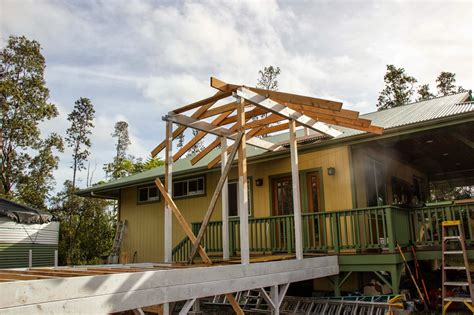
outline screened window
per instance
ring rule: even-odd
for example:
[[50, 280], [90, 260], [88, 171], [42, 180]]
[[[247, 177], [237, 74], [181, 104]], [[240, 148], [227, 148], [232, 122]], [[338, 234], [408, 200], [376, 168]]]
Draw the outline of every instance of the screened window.
[[182, 180], [178, 180], [173, 182], [173, 197], [183, 197], [199, 195], [205, 195], [205, 181], [204, 177], [198, 177]]
[[386, 191], [385, 178], [384, 174], [383, 165], [379, 162], [370, 158], [367, 165], [366, 178], [367, 200], [367, 206], [379, 206], [387, 204]]
[[160, 200], [160, 195], [157, 187], [155, 186], [149, 186], [145, 187], [139, 187], [138, 190], [138, 202], [140, 203], [158, 201]]

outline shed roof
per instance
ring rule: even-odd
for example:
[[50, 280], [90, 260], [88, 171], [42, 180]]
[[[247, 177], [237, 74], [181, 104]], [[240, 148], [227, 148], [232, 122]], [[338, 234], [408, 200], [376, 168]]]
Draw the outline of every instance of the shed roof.
[[[474, 113], [474, 102], [468, 102], [470, 96], [470, 92], [463, 92], [446, 96], [438, 97], [429, 100], [411, 103], [401, 106], [380, 111], [373, 112], [361, 115], [361, 118], [369, 119], [375, 124], [383, 128], [387, 131], [393, 130], [405, 126], [415, 126], [420, 123], [425, 122], [448, 118], [454, 119], [461, 114]], [[93, 192], [97, 192], [104, 191], [151, 182], [157, 177], [164, 174], [164, 167], [162, 166], [139, 173], [106, 183], [93, 186], [79, 191], [78, 195], [87, 195]], [[190, 157], [183, 158], [173, 163], [173, 173], [178, 176], [181, 174], [188, 174], [191, 172], [205, 172], [207, 169], [207, 164], [216, 156], [220, 153], [220, 149], [216, 149], [196, 164], [192, 166]], [[347, 139], [368, 133], [363, 131], [331, 125], [334, 128], [342, 131], [342, 135], [336, 138], [328, 139], [323, 142], [328, 145], [333, 144], [342, 138]], [[247, 146], [247, 158], [251, 159], [256, 157], [271, 154], [262, 149], [251, 146]], [[288, 139], [288, 133], [284, 133], [267, 137], [264, 140], [275, 143]], [[377, 138], [377, 135], [371, 135], [372, 138]], [[302, 135], [303, 130], [298, 130]], [[318, 133], [315, 137], [321, 137]]]
[[5, 216], [14, 221], [18, 223], [37, 224], [49, 223], [52, 219], [52, 215], [47, 212], [36, 209], [2, 198], [0, 198], [0, 216]]

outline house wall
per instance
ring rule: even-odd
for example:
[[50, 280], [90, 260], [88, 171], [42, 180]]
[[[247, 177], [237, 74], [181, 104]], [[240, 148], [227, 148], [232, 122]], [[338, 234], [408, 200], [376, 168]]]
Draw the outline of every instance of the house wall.
[[[134, 253], [136, 252], [135, 262], [152, 262], [163, 261], [163, 201], [144, 204], [137, 204], [137, 187], [122, 188], [121, 196], [120, 219], [129, 221], [122, 248], [126, 252], [130, 263], [134, 258]], [[323, 210], [328, 211], [352, 208], [352, 200], [349, 147], [343, 146], [299, 155], [299, 166], [300, 172], [316, 169], [321, 169], [323, 202]], [[290, 157], [282, 158], [248, 165], [248, 175], [252, 180], [252, 197], [250, 201], [253, 205], [252, 210], [252, 217], [263, 217], [271, 215], [270, 204], [270, 177], [275, 175], [291, 173]], [[206, 173], [206, 195], [204, 196], [181, 199], [175, 199], [176, 204], [189, 223], [201, 221], [206, 211], [219, 177], [219, 172]], [[180, 242], [185, 235], [178, 223], [174, 218], [173, 223], [173, 246]], [[211, 220], [221, 220], [221, 201], [219, 200]], [[237, 169], [233, 168], [228, 180], [237, 180]], [[327, 175], [327, 167], [335, 167], [337, 173], [332, 176]], [[259, 178], [263, 179], [263, 186], [256, 187], [255, 180]], [[307, 206], [303, 204], [303, 211]]]
[[398, 157], [396, 152], [386, 150], [381, 147], [377, 149], [369, 147], [364, 148], [358, 148], [352, 151], [354, 176], [356, 195], [356, 207], [359, 208], [367, 207], [367, 198], [365, 172], [366, 167], [365, 166], [369, 159], [373, 159], [379, 162], [383, 165], [385, 183], [387, 198], [387, 204], [393, 204], [392, 183], [392, 177], [396, 177], [409, 183], [412, 184], [414, 175], [426, 181], [426, 175], [424, 174], [409, 163], [403, 162], [401, 157]]

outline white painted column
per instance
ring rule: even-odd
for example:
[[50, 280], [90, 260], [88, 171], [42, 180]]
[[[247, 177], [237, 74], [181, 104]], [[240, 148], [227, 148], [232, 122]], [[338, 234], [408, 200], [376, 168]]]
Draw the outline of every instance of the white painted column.
[[32, 250], [30, 248], [29, 253], [29, 268], [32, 268], [33, 260], [32, 254]]
[[294, 220], [295, 230], [295, 241], [296, 259], [303, 259], [302, 229], [301, 214], [300, 184], [299, 179], [298, 154], [297, 148], [296, 133], [296, 122], [292, 118], [289, 122], [290, 138], [291, 164], [292, 177], [293, 195]]
[[280, 310], [280, 306], [278, 302], [279, 300], [279, 286], [277, 285], [273, 285], [275, 286], [271, 286], [270, 291], [270, 295], [272, 300], [274, 304], [274, 307], [271, 314], [278, 315], [280, 314], [279, 308]]
[[239, 147], [238, 156], [239, 187], [239, 205], [240, 231], [241, 264], [250, 264], [249, 242], [248, 219], [248, 197], [247, 170], [246, 147], [246, 138], [244, 126], [245, 124], [245, 106], [244, 99], [238, 97], [237, 102], [237, 113], [239, 126], [239, 130], [243, 132], [243, 136]]
[[[222, 233], [223, 255], [223, 260], [229, 259], [229, 230], [228, 207], [228, 178], [225, 179], [224, 185], [221, 192], [222, 208]], [[224, 172], [225, 166], [227, 162], [227, 140], [225, 137], [221, 137], [221, 174], [225, 173]]]
[[[173, 161], [172, 152], [172, 145], [173, 123], [167, 120], [166, 125], [166, 139], [165, 162], [165, 187], [168, 191], [171, 197], [172, 195], [172, 165]], [[165, 203], [164, 214], [164, 262], [172, 262], [172, 211], [170, 207]]]

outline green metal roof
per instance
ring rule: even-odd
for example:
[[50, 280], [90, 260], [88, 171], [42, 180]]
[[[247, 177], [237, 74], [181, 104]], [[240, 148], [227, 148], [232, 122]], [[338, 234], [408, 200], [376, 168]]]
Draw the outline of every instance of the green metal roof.
[[[451, 117], [454, 118], [462, 114], [470, 113], [474, 113], [474, 102], [467, 102], [470, 96], [470, 92], [464, 92], [447, 96], [434, 98], [429, 100], [413, 103], [398, 107], [370, 113], [359, 116], [362, 118], [370, 119], [374, 125], [382, 127], [387, 131], [396, 129], [400, 127], [413, 125], [413, 127], [423, 122], [434, 121]], [[152, 182], [155, 178], [164, 174], [164, 167], [161, 166], [154, 169], [149, 170], [113, 181], [93, 186], [79, 191], [77, 194], [82, 195], [86, 195], [95, 194], [99, 196], [101, 192], [105, 192], [125, 187]], [[216, 156], [220, 153], [220, 149], [215, 149], [202, 159], [196, 165], [191, 165], [191, 157], [187, 157], [179, 160], [173, 163], [173, 176], [183, 176], [190, 173], [208, 172], [207, 164]], [[356, 136], [367, 134], [366, 132], [338, 126], [331, 126], [343, 132], [339, 137], [320, 141], [312, 144], [323, 145], [332, 145], [342, 139], [348, 140]], [[247, 148], [247, 156], [250, 160], [275, 154], [275, 152], [270, 152], [248, 145]], [[265, 140], [275, 143], [288, 139], [288, 133], [282, 133], [265, 138]], [[278, 154], [288, 154], [288, 149], [277, 153]], [[303, 134], [303, 130], [298, 130], [299, 135]], [[315, 138], [321, 137], [319, 134], [315, 134]], [[377, 137], [377, 135], [369, 135], [372, 137]]]

